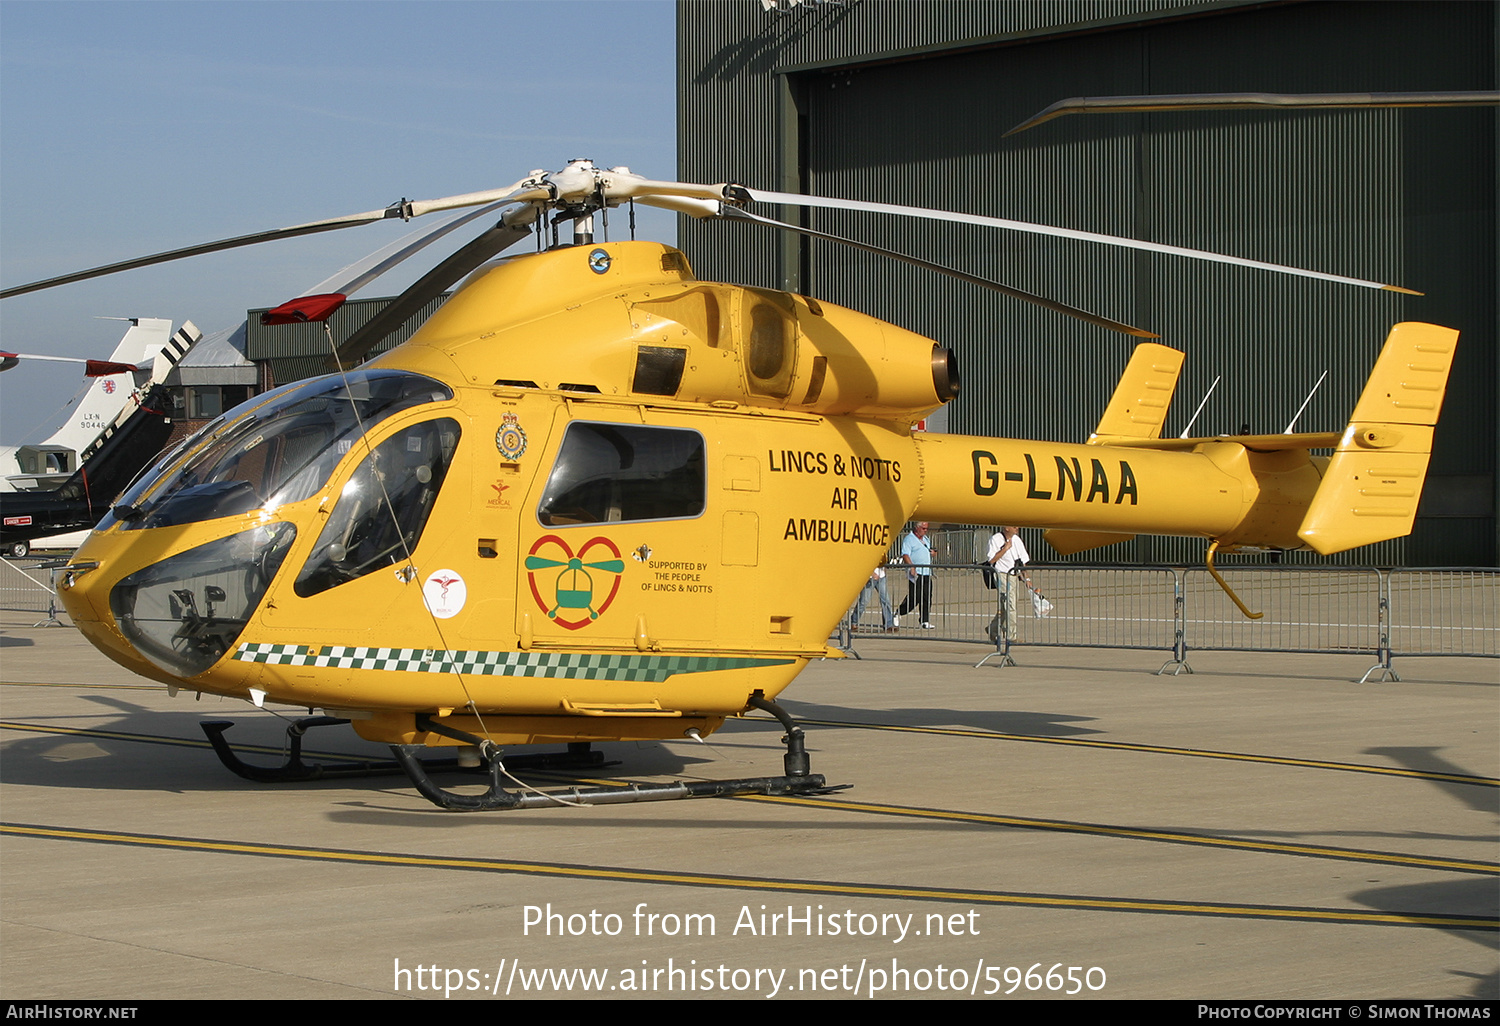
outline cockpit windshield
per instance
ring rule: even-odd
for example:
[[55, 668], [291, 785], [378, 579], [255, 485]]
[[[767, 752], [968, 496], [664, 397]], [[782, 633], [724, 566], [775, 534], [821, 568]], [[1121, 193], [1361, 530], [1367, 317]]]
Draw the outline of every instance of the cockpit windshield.
[[153, 528], [214, 519], [300, 501], [315, 495], [361, 435], [392, 414], [423, 404], [451, 400], [453, 392], [437, 380], [401, 371], [371, 370], [322, 377], [290, 386], [269, 398], [261, 395], [231, 412], [195, 439], [186, 460], [136, 483], [99, 527], [122, 521], [127, 529]]

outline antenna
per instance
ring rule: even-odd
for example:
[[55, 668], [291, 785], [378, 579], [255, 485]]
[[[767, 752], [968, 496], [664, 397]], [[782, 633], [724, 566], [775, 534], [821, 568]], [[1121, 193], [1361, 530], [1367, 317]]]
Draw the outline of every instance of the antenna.
[[1292, 434], [1296, 423], [1327, 376], [1328, 372], [1326, 369], [1315, 384], [1283, 433], [1286, 434]]
[[1195, 410], [1187, 425], [1179, 436], [1179, 438], [1187, 438], [1190, 430], [1212, 394], [1221, 380], [1222, 375], [1218, 375]]

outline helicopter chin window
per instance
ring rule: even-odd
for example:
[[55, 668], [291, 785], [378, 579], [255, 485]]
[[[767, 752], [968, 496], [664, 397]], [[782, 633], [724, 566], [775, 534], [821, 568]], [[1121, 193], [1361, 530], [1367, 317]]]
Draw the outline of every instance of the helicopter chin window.
[[419, 541], [452, 460], [461, 432], [456, 420], [442, 418], [407, 426], [378, 445], [359, 465], [344, 486], [325, 526], [294, 584], [295, 593], [305, 599], [411, 557]]
[[218, 429], [200, 435], [184, 460], [172, 464], [130, 490], [123, 502], [134, 514], [124, 525], [130, 530], [199, 522], [301, 501], [316, 495], [362, 434], [391, 415], [417, 405], [452, 399], [451, 389], [434, 379], [398, 371], [366, 370], [302, 381], [242, 405], [220, 420]]
[[207, 670], [230, 650], [263, 597], [295, 538], [296, 530], [292, 523], [278, 522], [238, 533], [174, 555], [125, 577], [110, 592], [110, 608], [121, 633], [143, 657], [175, 676], [192, 677]]
[[705, 448], [702, 436], [697, 431], [610, 423], [575, 422], [569, 425], [538, 510], [539, 521], [546, 526], [700, 517], [706, 506]]

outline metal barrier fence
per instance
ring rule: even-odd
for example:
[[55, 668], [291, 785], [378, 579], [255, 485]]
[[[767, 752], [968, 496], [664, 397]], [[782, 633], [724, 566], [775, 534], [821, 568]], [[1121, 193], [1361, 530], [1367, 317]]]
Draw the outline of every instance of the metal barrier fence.
[[[1457, 655], [1500, 657], [1500, 568], [1379, 569], [1375, 568], [1261, 566], [1219, 569], [1226, 582], [1260, 618], [1245, 618], [1204, 568], [1032, 564], [1027, 568], [1034, 589], [1013, 580], [1014, 613], [1004, 603], [1005, 581], [994, 591], [985, 586], [981, 569], [973, 564], [933, 566], [932, 630], [912, 629], [917, 618], [904, 618], [899, 637], [984, 643], [995, 648], [980, 664], [998, 657], [1001, 665], [1014, 665], [1013, 651], [1028, 646], [1062, 646], [1164, 650], [1173, 654], [1158, 672], [1190, 672], [1188, 650], [1276, 651], [1322, 653], [1369, 653], [1378, 661], [1363, 677], [1397, 678], [1392, 663], [1394, 656]], [[868, 632], [884, 636], [877, 602], [868, 592], [862, 621], [841, 624], [840, 645], [857, 657], [854, 645]], [[908, 596], [902, 568], [888, 572], [890, 598], [897, 605]]]
[[45, 614], [45, 618], [32, 626], [62, 626], [57, 617], [57, 596], [50, 583], [50, 572], [23, 567], [7, 559], [0, 559], [0, 610], [8, 612], [38, 613]]

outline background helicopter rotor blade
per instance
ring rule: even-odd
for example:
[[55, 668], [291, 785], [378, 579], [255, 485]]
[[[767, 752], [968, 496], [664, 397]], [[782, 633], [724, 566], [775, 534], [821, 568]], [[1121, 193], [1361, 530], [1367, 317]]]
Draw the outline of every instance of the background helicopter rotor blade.
[[920, 258], [847, 238], [764, 217], [731, 207], [725, 207], [723, 217], [746, 220], [803, 234], [889, 257], [954, 277], [972, 284], [1079, 319], [1106, 329], [1142, 338], [1160, 338], [1157, 334], [1034, 294]]
[[1005, 133], [1008, 137], [1064, 115], [1088, 113], [1143, 113], [1190, 110], [1223, 110], [1253, 108], [1296, 109], [1378, 108], [1500, 105], [1500, 91], [1450, 91], [1446, 92], [1398, 92], [1287, 94], [1258, 93], [1174, 94], [1093, 97], [1074, 97], [1058, 101]]
[[85, 377], [100, 377], [133, 372], [137, 369], [135, 365], [94, 359], [20, 353], [0, 351], [0, 371], [12, 369], [21, 360], [34, 360], [52, 362], [78, 363], [86, 365]]
[[0, 291], [2, 299], [133, 269], [267, 242], [359, 226], [377, 221], [397, 218], [407, 220], [426, 213], [477, 205], [509, 203], [551, 198], [552, 189], [531, 179], [525, 179], [505, 188], [424, 201], [398, 201], [383, 209], [337, 217], [210, 242], [139, 257], [30, 283]]
[[513, 223], [507, 218], [459, 249], [410, 286], [372, 319], [349, 336], [328, 359], [329, 370], [335, 370], [356, 363], [428, 303], [456, 282], [505, 249], [529, 236], [531, 231], [529, 218]]
[[1078, 240], [1264, 270], [1363, 287], [1418, 295], [1422, 293], [1399, 286], [1187, 248], [1103, 234], [971, 214], [879, 203], [838, 199], [799, 194], [764, 191], [732, 184], [722, 187], [727, 200], [736, 204], [748, 201], [794, 206], [863, 211], [990, 227]]

